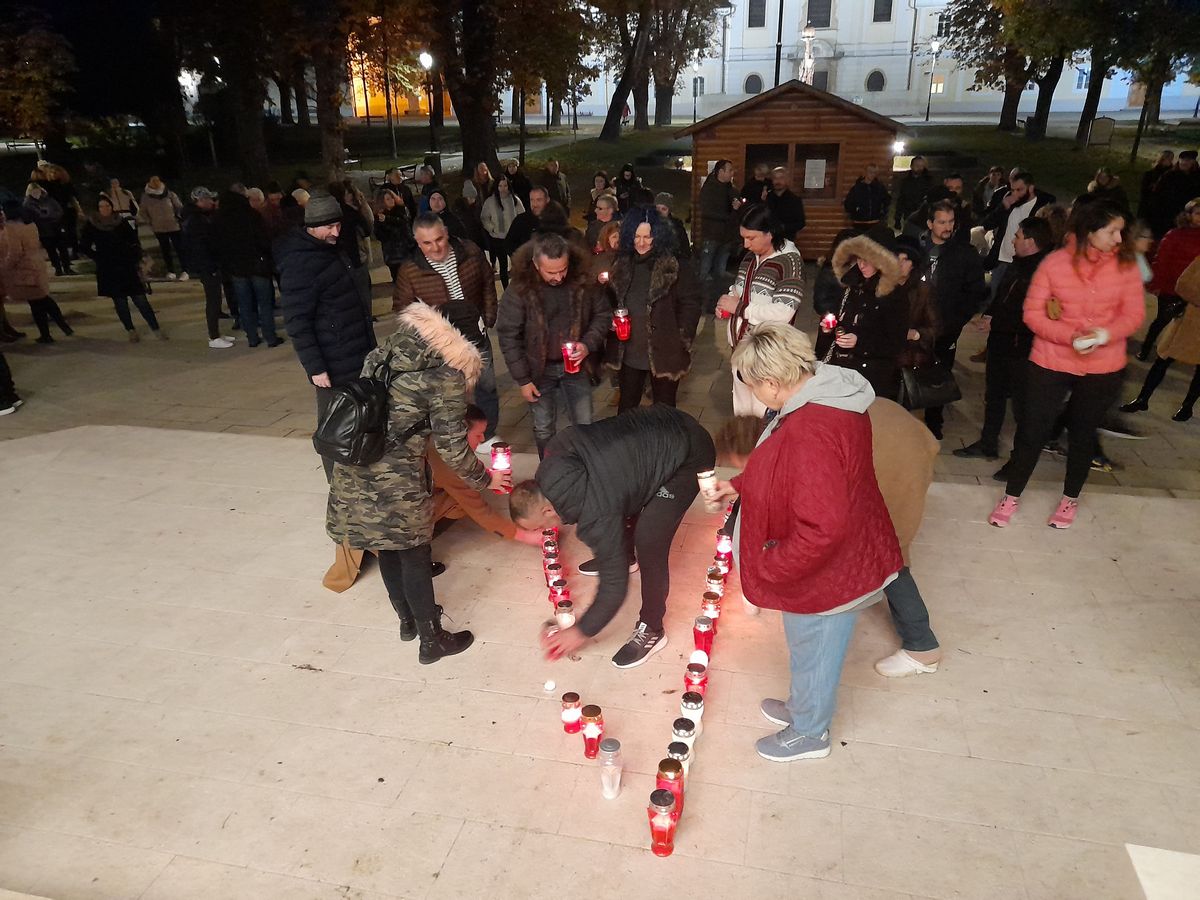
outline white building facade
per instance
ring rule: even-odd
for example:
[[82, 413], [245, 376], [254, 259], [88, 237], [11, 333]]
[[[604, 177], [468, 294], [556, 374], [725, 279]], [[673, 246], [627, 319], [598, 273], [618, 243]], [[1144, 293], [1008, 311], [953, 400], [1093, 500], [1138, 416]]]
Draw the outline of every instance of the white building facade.
[[[936, 116], [998, 115], [1003, 97], [1001, 91], [972, 91], [973, 72], [959, 69], [943, 47], [934, 59], [933, 42], [946, 34], [945, 0], [731, 0], [719, 20], [710, 54], [681, 75], [674, 104], [674, 121], [691, 120], [694, 84], [697, 114], [701, 119], [776, 85], [776, 44], [781, 42], [780, 83], [800, 76], [805, 53], [804, 28], [810, 22], [813, 28], [814, 85], [887, 116], [923, 116], [928, 104]], [[1077, 112], [1082, 108], [1090, 75], [1087, 63], [1067, 67], [1056, 91], [1052, 112]], [[1142, 90], [1124, 74], [1107, 79], [1099, 107], [1102, 113], [1141, 107]], [[1164, 118], [1192, 116], [1200, 91], [1182, 75], [1163, 89], [1162, 108]], [[610, 72], [592, 85], [592, 93], [580, 110], [586, 114], [604, 115], [615, 74]], [[1032, 114], [1037, 92], [1030, 84], [1021, 101], [1020, 116]]]

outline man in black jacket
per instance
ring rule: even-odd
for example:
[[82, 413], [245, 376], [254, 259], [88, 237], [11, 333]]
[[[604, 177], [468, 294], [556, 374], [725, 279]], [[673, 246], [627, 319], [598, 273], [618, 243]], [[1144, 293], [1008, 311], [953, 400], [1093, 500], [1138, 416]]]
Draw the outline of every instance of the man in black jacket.
[[667, 220], [675, 237], [674, 255], [680, 260], [691, 260], [692, 250], [688, 233], [683, 221], [672, 213], [672, 207], [674, 202], [673, 195], [668, 192], [660, 192], [655, 197], [655, 207], [659, 214]]
[[230, 190], [222, 195], [219, 208], [213, 221], [213, 244], [222, 276], [229, 279], [238, 305], [239, 317], [249, 347], [258, 347], [263, 340], [269, 348], [285, 343], [276, 333], [274, 317], [274, 288], [271, 278], [273, 269], [270, 240], [265, 222], [243, 194]]
[[548, 189], [541, 186], [535, 186], [530, 189], [529, 198], [529, 204], [525, 211], [516, 216], [511, 223], [506, 239], [507, 248], [510, 256], [531, 239], [534, 233], [538, 228], [538, 220], [548, 205], [549, 201]]
[[806, 217], [802, 199], [790, 189], [791, 181], [791, 174], [785, 167], [777, 167], [771, 172], [772, 188], [767, 195], [766, 203], [775, 219], [779, 221], [783, 227], [785, 237], [794, 243], [798, 238], [798, 233], [805, 227]]
[[[342, 223], [342, 210], [336, 199], [327, 195], [312, 195], [306, 208], [304, 229], [286, 232], [275, 245], [275, 258], [279, 272], [285, 325], [301, 364], [316, 390], [318, 421], [322, 418], [332, 397], [332, 388], [351, 382], [360, 376], [365, 357], [377, 344], [368, 314], [362, 304], [351, 266], [337, 245]], [[327, 479], [332, 477], [332, 462], [323, 458]]]
[[894, 222], [894, 229], [899, 230], [910, 216], [924, 204], [927, 195], [934, 185], [933, 177], [928, 170], [924, 156], [916, 155], [911, 160], [909, 172], [904, 174], [899, 180]]
[[891, 196], [884, 185], [878, 180], [878, 166], [871, 164], [866, 167], [865, 174], [858, 179], [848, 192], [843, 205], [852, 225], [857, 233], [864, 233], [885, 220], [891, 200]]
[[[551, 442], [534, 479], [515, 486], [509, 501], [513, 521], [521, 528], [535, 530], [561, 524], [577, 524], [577, 534], [596, 556], [579, 567], [581, 574], [599, 574], [599, 586], [592, 603], [575, 625], [546, 639], [547, 647], [568, 654], [599, 633], [613, 618], [625, 600], [629, 573], [642, 569], [642, 604], [638, 623], [631, 637], [612, 658], [614, 667], [636, 667], [667, 644], [663, 621], [670, 586], [669, 551], [680, 522], [698, 492], [697, 474], [715, 467], [715, 451], [712, 437], [694, 418], [674, 408], [656, 404], [590, 425], [568, 428]], [[633, 520], [631, 548], [627, 522]]]
[[1014, 169], [1009, 175], [1009, 187], [1006, 191], [996, 190], [982, 224], [985, 231], [992, 231], [993, 241], [984, 265], [985, 269], [992, 272], [992, 297], [1003, 280], [1004, 270], [1013, 261], [1013, 240], [1018, 223], [1033, 215], [1042, 207], [1056, 202], [1056, 197], [1037, 188], [1031, 173], [1026, 170]]
[[1014, 262], [1009, 266], [990, 306], [991, 323], [987, 343], [984, 422], [980, 438], [970, 445], [953, 451], [957, 457], [995, 459], [999, 457], [999, 439], [1005, 416], [1007, 401], [1012, 398], [1015, 421], [1020, 424], [1024, 375], [1034, 336], [1023, 321], [1023, 308], [1026, 294], [1038, 266], [1054, 247], [1050, 224], [1043, 218], [1027, 217], [1018, 225], [1014, 240]]
[[206, 322], [209, 339], [208, 346], [212, 349], [228, 349], [234, 346], [233, 338], [221, 336], [219, 329], [222, 294], [222, 276], [217, 257], [214, 226], [216, 215], [216, 195], [200, 185], [191, 191], [189, 204], [184, 208], [182, 216], [182, 258], [189, 274], [200, 281], [204, 289]]
[[[934, 346], [934, 357], [948, 371], [952, 370], [961, 331], [972, 317], [983, 308], [987, 295], [982, 264], [979, 256], [970, 245], [953, 240], [956, 208], [951, 200], [942, 200], [931, 207], [927, 233], [922, 238], [922, 248], [927, 256], [923, 274], [930, 286], [938, 312], [940, 327]], [[944, 407], [928, 407], [924, 414], [926, 425], [938, 440], [943, 438]]]

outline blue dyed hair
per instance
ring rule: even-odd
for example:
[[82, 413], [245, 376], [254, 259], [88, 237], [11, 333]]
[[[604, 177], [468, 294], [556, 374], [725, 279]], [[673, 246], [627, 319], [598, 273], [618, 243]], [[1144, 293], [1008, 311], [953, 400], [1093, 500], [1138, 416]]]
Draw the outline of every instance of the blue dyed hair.
[[675, 239], [674, 232], [668, 220], [660, 215], [654, 207], [633, 206], [627, 211], [622, 219], [618, 255], [635, 256], [634, 239], [638, 227], [644, 223], [650, 224], [653, 243], [650, 255], [660, 255], [672, 253], [675, 248]]

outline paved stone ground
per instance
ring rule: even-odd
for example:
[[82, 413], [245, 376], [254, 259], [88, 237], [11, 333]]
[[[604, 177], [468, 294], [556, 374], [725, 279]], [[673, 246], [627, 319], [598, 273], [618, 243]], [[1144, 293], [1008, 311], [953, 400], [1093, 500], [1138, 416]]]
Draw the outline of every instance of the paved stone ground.
[[[144, 336], [141, 344], [128, 345], [108, 301], [94, 297], [91, 277], [54, 279], [55, 293], [78, 333], [47, 348], [28, 341], [3, 346], [27, 406], [15, 415], [0, 419], [0, 439], [26, 436], [86, 424], [119, 424], [290, 437], [307, 439], [313, 427], [314, 400], [290, 347], [248, 349], [243, 343], [229, 351], [210, 351], [206, 346], [200, 285], [157, 282], [152, 300], [172, 339], [162, 344]], [[1170, 421], [1191, 376], [1190, 369], [1176, 365], [1154, 397], [1152, 410], [1128, 419], [1149, 437], [1143, 441], [1106, 440], [1106, 452], [1124, 468], [1115, 474], [1092, 473], [1088, 491], [1200, 498], [1200, 418], [1185, 424]], [[970, 363], [966, 357], [983, 346], [984, 334], [968, 325], [956, 369], [965, 397], [949, 411], [937, 476], [942, 481], [990, 485], [997, 463], [956, 459], [950, 451], [976, 439], [982, 418], [983, 365]], [[708, 320], [698, 338], [695, 367], [680, 388], [679, 405], [713, 429], [730, 413], [728, 351], [721, 329]], [[518, 450], [533, 450], [527, 406], [502, 370], [502, 434]], [[388, 333], [387, 269], [373, 271], [380, 335]], [[1037, 481], [1060, 481], [1063, 463], [1046, 456], [1033, 476]], [[1124, 396], [1134, 396], [1147, 367], [1133, 360]], [[597, 416], [610, 413], [612, 392], [607, 383], [596, 392]], [[33, 332], [25, 307], [8, 306], [10, 318]], [[803, 324], [813, 333], [816, 318], [807, 310]]]

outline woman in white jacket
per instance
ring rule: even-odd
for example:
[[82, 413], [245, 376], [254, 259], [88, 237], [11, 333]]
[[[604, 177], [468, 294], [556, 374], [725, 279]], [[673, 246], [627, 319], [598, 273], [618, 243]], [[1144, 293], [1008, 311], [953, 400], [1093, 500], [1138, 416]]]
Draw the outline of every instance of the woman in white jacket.
[[484, 201], [481, 211], [481, 222], [488, 237], [488, 247], [493, 266], [499, 261], [501, 283], [506, 288], [509, 282], [508, 271], [508, 252], [506, 240], [510, 227], [517, 216], [525, 212], [522, 201], [512, 193], [508, 176], [502, 174], [495, 182], [495, 191]]
[[[793, 243], [785, 238], [782, 224], [773, 217], [766, 205], [756, 204], [747, 209], [740, 225], [740, 235], [746, 251], [730, 291], [717, 300], [717, 316], [728, 321], [728, 337], [731, 348], [736, 348], [753, 326], [767, 322], [792, 323], [803, 301], [803, 260]], [[734, 415], [763, 417], [766, 408], [754, 396], [748, 387], [738, 380], [735, 373], [732, 396]]]

